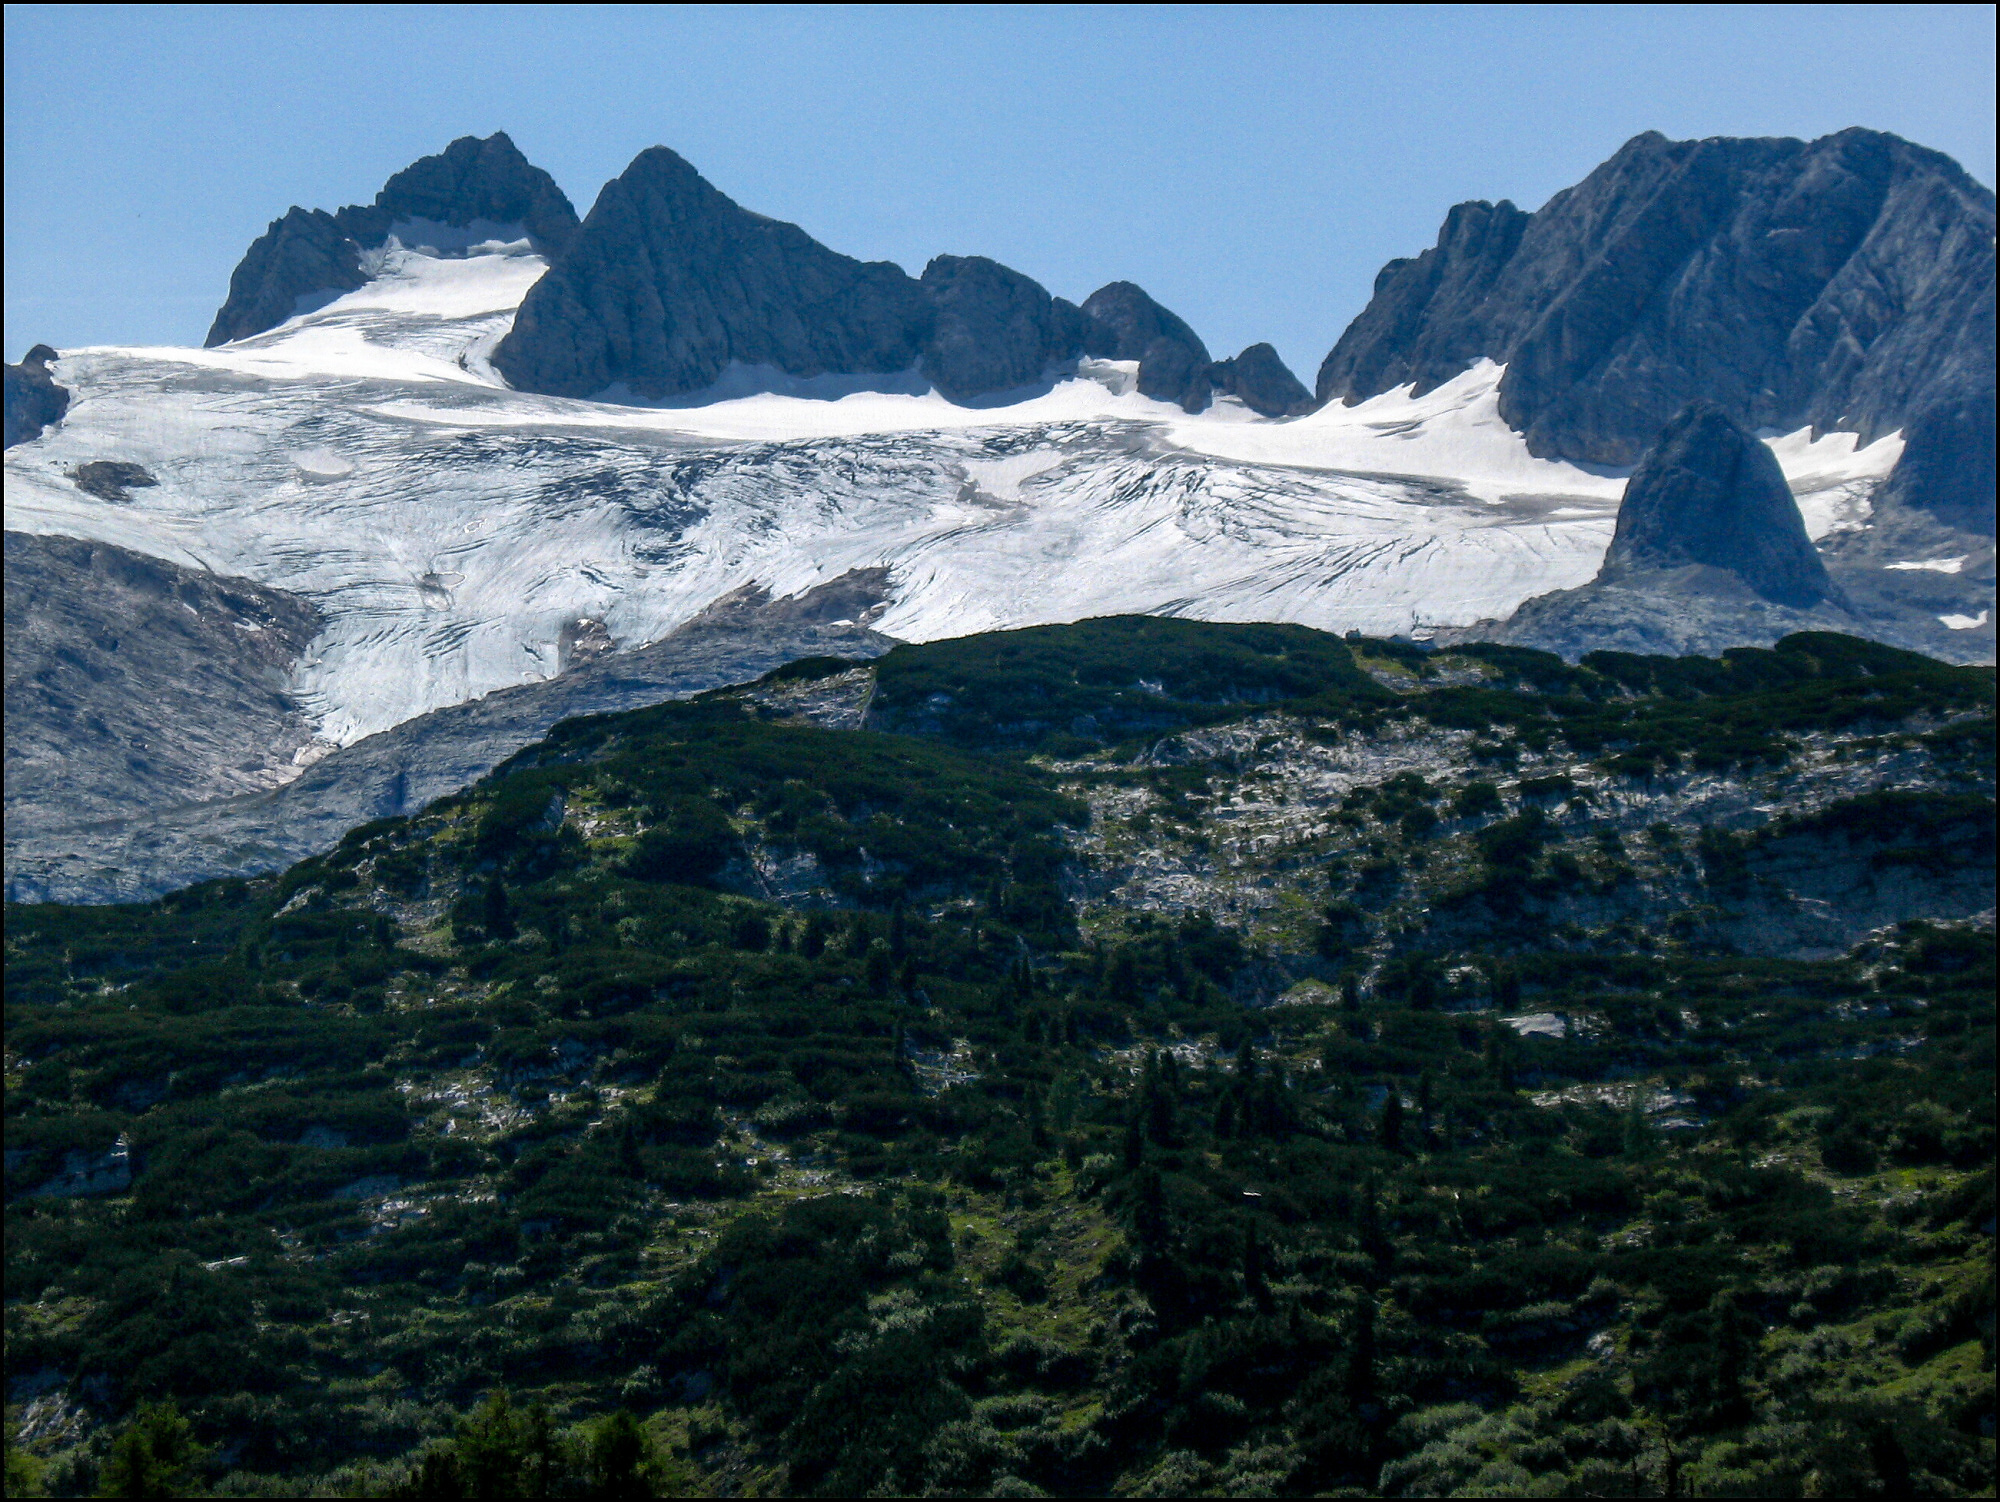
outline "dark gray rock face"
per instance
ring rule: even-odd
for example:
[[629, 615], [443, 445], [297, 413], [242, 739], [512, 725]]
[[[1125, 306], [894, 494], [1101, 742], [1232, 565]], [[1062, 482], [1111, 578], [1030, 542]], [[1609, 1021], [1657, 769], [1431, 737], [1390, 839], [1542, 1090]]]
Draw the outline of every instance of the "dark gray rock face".
[[[1667, 420], [1692, 399], [1714, 400], [1743, 426], [1855, 431], [1866, 441], [1899, 428], [1968, 441], [1978, 435], [1950, 413], [1983, 411], [1990, 445], [1993, 378], [1994, 196], [1946, 157], [1883, 133], [1852, 129], [1810, 143], [1780, 138], [1672, 142], [1653, 132], [1634, 139], [1584, 181], [1528, 216], [1506, 203], [1459, 205], [1432, 251], [1385, 267], [1370, 305], [1344, 334], [1319, 371], [1318, 399], [1356, 401], [1408, 382], [1429, 390], [1483, 356], [1505, 363], [1500, 412], [1539, 456], [1611, 464], [1632, 464]], [[1957, 491], [1934, 488], [1956, 466], [1932, 462], [1921, 442], [1908, 449], [1910, 503], [1955, 508]]]
[[313, 300], [323, 301], [365, 285], [368, 279], [360, 265], [360, 246], [348, 235], [334, 216], [322, 210], [307, 210], [294, 206], [253, 243], [231, 276], [229, 296], [216, 315], [204, 344], [211, 347], [259, 333], [285, 322]]
[[1210, 366], [1209, 379], [1216, 392], [1235, 396], [1253, 411], [1268, 418], [1303, 414], [1316, 406], [1312, 395], [1282, 361], [1270, 343], [1254, 344], [1232, 359]]
[[46, 345], [38, 344], [30, 349], [19, 364], [4, 364], [4, 447], [10, 447], [36, 438], [49, 426], [61, 420], [69, 405], [69, 391], [54, 382], [48, 363], [58, 358], [58, 352]]
[[653, 147], [603, 190], [569, 251], [530, 292], [493, 363], [516, 389], [587, 398], [620, 383], [639, 398], [659, 399], [694, 393], [714, 383], [732, 362], [773, 368], [794, 376], [896, 374], [915, 368], [952, 400], [967, 400], [1033, 383], [1050, 363], [1074, 357], [1085, 347], [1088, 319], [1026, 276], [981, 257], [939, 256], [917, 281], [889, 262], [860, 262], [822, 246], [799, 228], [744, 210], [666, 147]]
[[1137, 390], [1152, 399], [1175, 403], [1193, 413], [1207, 408], [1212, 393], [1207, 373], [1212, 362], [1205, 346], [1188, 324], [1160, 305], [1134, 283], [1120, 281], [1096, 290], [1081, 306], [1090, 327], [1086, 339], [1086, 352], [1099, 358], [1140, 361]]
[[1092, 324], [1085, 351], [1094, 357], [1118, 360], [1143, 360], [1148, 350], [1160, 339], [1181, 346], [1198, 365], [1209, 364], [1208, 350], [1189, 325], [1154, 300], [1134, 283], [1120, 281], [1103, 286], [1083, 302], [1081, 311]]
[[1597, 649], [1661, 655], [1713, 654], [1736, 646], [1768, 646], [1795, 631], [1837, 631], [1955, 662], [1990, 663], [1994, 655], [1994, 548], [1991, 536], [1946, 525], [1930, 510], [1905, 505], [1884, 490], [1876, 491], [1869, 527], [1831, 534], [1818, 549], [1811, 544], [1771, 451], [1712, 405], [1696, 404], [1671, 423], [1629, 481], [1611, 546], [1597, 577], [1585, 586], [1528, 599], [1510, 618], [1438, 634], [1439, 645], [1485, 640], [1535, 647], [1573, 659]]
[[1193, 414], [1206, 409], [1212, 397], [1211, 363], [1202, 360], [1183, 343], [1160, 337], [1147, 346], [1138, 370], [1137, 389], [1140, 394], [1159, 401], [1173, 403]]
[[1874, 500], [1877, 508], [1889, 501], [1928, 511], [1947, 527], [1992, 538], [1995, 531], [1996, 464], [1994, 391], [1990, 384], [1984, 391], [1941, 402], [1922, 412], [1905, 431], [1905, 453]]
[[1137, 391], [1153, 399], [1175, 403], [1192, 413], [1205, 410], [1216, 394], [1234, 395], [1255, 412], [1268, 417], [1295, 415], [1313, 408], [1313, 398], [1267, 343], [1253, 345], [1233, 359], [1216, 362], [1190, 326], [1131, 282], [1113, 282], [1093, 293], [1081, 307], [1087, 323], [1084, 352], [1099, 358], [1140, 361]]
[[[590, 655], [560, 676], [433, 712], [324, 756], [282, 788], [172, 807], [107, 807], [95, 821], [40, 791], [33, 818], [14, 818], [14, 711], [10, 703], [6, 890], [9, 900], [95, 902], [143, 900], [209, 877], [254, 874], [284, 867], [333, 846], [347, 830], [370, 820], [409, 812], [470, 783], [565, 719], [644, 706], [751, 679], [800, 656], [873, 658], [895, 644], [865, 624], [879, 614], [887, 595], [887, 569], [853, 571], [792, 599], [775, 600], [755, 585], [732, 592], [659, 642], [637, 650]], [[13, 560], [9, 551], [9, 693], [14, 693]]]
[[68, 472], [68, 477], [80, 490], [97, 498], [117, 504], [131, 503], [130, 489], [156, 487], [158, 480], [140, 465], [126, 461], [90, 461], [79, 465]]
[[1495, 285], [1512, 262], [1532, 216], [1505, 202], [1468, 202], [1450, 209], [1436, 245], [1413, 259], [1390, 260], [1376, 277], [1371, 301], [1344, 332], [1316, 378], [1318, 399], [1357, 401], [1414, 382], [1420, 395], [1455, 376], [1482, 356], [1501, 360], [1495, 349], [1512, 349], [1524, 313], [1508, 296], [1493, 297]]
[[657, 399], [712, 385], [731, 361], [772, 366], [795, 375], [902, 372], [914, 367], [931, 331], [933, 304], [915, 281], [890, 262], [862, 263], [823, 247], [797, 227], [745, 211], [716, 189], [672, 150], [654, 146], [602, 190], [569, 250], [530, 291], [493, 363], [517, 389], [584, 398], [622, 381], [636, 395]]
[[334, 213], [293, 207], [254, 242], [232, 275], [229, 297], [217, 314], [205, 342], [210, 347], [271, 329], [312, 305], [366, 284], [361, 252], [384, 245], [394, 225], [411, 222], [465, 229], [479, 222], [521, 226], [541, 251], [552, 256], [567, 248], [578, 227], [574, 209], [548, 174], [530, 164], [503, 132], [487, 138], [460, 137], [439, 155], [424, 158], [391, 178], [371, 206], [347, 206]]
[[11, 532], [5, 534], [6, 805], [9, 840], [59, 838], [57, 828], [270, 787], [293, 776], [293, 753], [312, 739], [311, 726], [286, 689], [294, 664], [320, 628], [318, 612], [304, 599], [238, 579], [217, 577], [105, 544]]
[[1627, 580], [1648, 572], [1700, 565], [1730, 570], [1761, 597], [1803, 610], [1826, 598], [1830, 588], [1824, 566], [1807, 535], [1798, 509], [1773, 453], [1713, 403], [1696, 402], [1672, 419], [1627, 483], [1612, 542], [1598, 576], [1601, 581]]
[[920, 284], [935, 310], [919, 370], [944, 395], [956, 401], [1014, 389], [1036, 382], [1050, 364], [1077, 356], [1084, 347], [1084, 328], [1075, 308], [1054, 299], [1032, 279], [984, 257], [937, 256], [927, 265]]
[[379, 244], [397, 222], [418, 221], [463, 228], [479, 222], [523, 227], [537, 250], [553, 258], [567, 249], [580, 225], [574, 207], [548, 173], [530, 163], [503, 131], [485, 138], [463, 137], [451, 143], [443, 153], [423, 158], [389, 179], [371, 209], [344, 210], [350, 230], [360, 241]]

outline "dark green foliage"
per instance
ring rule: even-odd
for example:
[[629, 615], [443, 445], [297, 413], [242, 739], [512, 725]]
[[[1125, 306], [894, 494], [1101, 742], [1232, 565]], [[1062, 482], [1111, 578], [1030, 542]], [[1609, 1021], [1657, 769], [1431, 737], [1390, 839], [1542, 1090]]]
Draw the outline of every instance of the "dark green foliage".
[[1924, 791], [1888, 790], [1837, 801], [1810, 815], [1780, 818], [1759, 833], [1760, 844], [1825, 838], [1838, 839], [1853, 845], [1874, 846], [1868, 857], [1875, 867], [1908, 865], [1943, 868], [1991, 862], [1994, 856], [1994, 804], [1991, 798]]
[[211, 1450], [198, 1444], [188, 1421], [171, 1402], [149, 1404], [140, 1409], [114, 1440], [100, 1478], [103, 1495], [116, 1498], [169, 1498], [191, 1494]]
[[1511, 681], [1534, 686], [1535, 694], [1497, 692], [1493, 687], [1441, 688], [1423, 695], [1423, 715], [1437, 724], [1487, 731], [1510, 727], [1524, 744], [1539, 746], [1559, 740], [1581, 755], [1600, 758], [1616, 771], [1642, 776], [1686, 762], [1708, 769], [1784, 761], [1787, 734], [1893, 724], [1917, 714], [1991, 713], [1992, 669], [1950, 667], [1908, 652], [1823, 632], [1788, 636], [1771, 649], [1730, 649], [1720, 659], [1643, 657], [1594, 652], [1573, 668], [1546, 654], [1483, 645], [1452, 649], [1501, 667]]
[[452, 1439], [427, 1453], [388, 1492], [393, 1497], [419, 1499], [527, 1499], [643, 1497], [659, 1493], [666, 1471], [655, 1445], [628, 1410], [621, 1409], [568, 1433], [559, 1432], [548, 1411], [539, 1405], [517, 1406], [504, 1389], [490, 1395], [460, 1422]]
[[688, 796], [669, 796], [647, 810], [652, 820], [624, 864], [624, 874], [642, 880], [694, 885], [706, 884], [719, 873], [731, 857], [740, 853], [740, 842], [726, 815], [708, 799]]
[[1496, 787], [1488, 782], [1476, 781], [1466, 785], [1453, 799], [1451, 809], [1453, 816], [1462, 819], [1473, 819], [1499, 812], [1503, 806]]
[[1357, 669], [1347, 644], [1332, 635], [1289, 625], [1227, 626], [1163, 617], [1114, 617], [895, 649], [881, 660], [869, 724], [885, 729], [937, 735], [955, 745], [979, 751], [1078, 749], [1235, 717], [1244, 707], [1294, 701], [1382, 703], [1391, 697]]
[[[1990, 860], [1991, 813], [1962, 757], [1939, 789], [1870, 795], [1743, 829], [1611, 826], [1580, 757], [1633, 758], [1631, 776], [1785, 756], [1788, 735], [1845, 724], [1931, 755], [1896, 726], [1980, 713], [1988, 678], [1828, 637], [1708, 662], [1461, 651], [1497, 671], [1486, 687], [1450, 688], [1425, 649], [1278, 628], [1107, 621], [899, 650], [883, 663], [878, 718], [913, 735], [780, 724], [727, 695], [567, 724], [489, 781], [416, 817], [370, 824], [280, 878], [208, 885], [130, 909], [10, 908], [8, 931], [8, 1360], [10, 1378], [59, 1384], [107, 1429], [46, 1468], [52, 1490], [361, 1491], [458, 1497], [792, 1490], [812, 1494], [1952, 1494], [1990, 1490], [1993, 942], [1969, 925], [1910, 923], [1834, 959], [1767, 960], [1688, 940], [1543, 922], [1547, 903], [1598, 901], [1665, 867], [1706, 903], [1762, 891], [1787, 864], [1841, 861], [1900, 883]], [[1183, 843], [1256, 776], [1251, 752], [1158, 767], [1106, 756], [1074, 778], [1025, 759], [1273, 709], [1329, 742], [1402, 718], [1470, 728], [1497, 769], [1468, 784], [1402, 774], [1326, 810], [1339, 844], [1284, 848], [1262, 870], [1293, 873], [1285, 945], [1203, 914], [1073, 907], [1083, 788], [1146, 789], [1155, 820]], [[1508, 775], [1508, 746], [1572, 759]], [[772, 900], [774, 856], [812, 881]]]

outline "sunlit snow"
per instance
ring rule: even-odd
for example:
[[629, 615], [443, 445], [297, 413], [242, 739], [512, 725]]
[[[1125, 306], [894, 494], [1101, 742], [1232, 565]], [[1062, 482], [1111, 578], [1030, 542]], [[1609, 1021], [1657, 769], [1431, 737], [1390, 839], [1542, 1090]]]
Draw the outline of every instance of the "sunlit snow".
[[[1136, 394], [1134, 366], [1105, 361], [977, 408], [950, 404], [916, 377], [799, 379], [736, 367], [699, 400], [638, 406], [509, 392], [487, 361], [544, 264], [523, 242], [492, 239], [439, 258], [392, 246], [372, 283], [272, 331], [218, 349], [100, 348], [67, 351], [56, 374], [76, 395], [62, 425], [7, 454], [6, 526], [86, 537], [303, 594], [326, 616], [297, 681], [326, 744], [343, 744], [426, 711], [557, 672], [563, 626], [599, 618], [621, 647], [653, 641], [727, 591], [752, 582], [787, 595], [859, 567], [890, 566], [894, 597], [878, 628], [910, 640], [1134, 610], [1394, 634], [1506, 616], [1527, 596], [1582, 583], [1595, 572], [1609, 538], [1623, 475], [1532, 458], [1496, 414], [1498, 367], [1485, 362], [1420, 399], [1402, 391], [1290, 421], [1265, 422], [1231, 401], [1197, 417]], [[1855, 453], [1851, 436], [1773, 440], [1816, 536], [1865, 514], [1867, 488], [1894, 462], [1892, 438]], [[121, 505], [83, 494], [65, 474], [96, 458], [140, 463], [160, 481]]]

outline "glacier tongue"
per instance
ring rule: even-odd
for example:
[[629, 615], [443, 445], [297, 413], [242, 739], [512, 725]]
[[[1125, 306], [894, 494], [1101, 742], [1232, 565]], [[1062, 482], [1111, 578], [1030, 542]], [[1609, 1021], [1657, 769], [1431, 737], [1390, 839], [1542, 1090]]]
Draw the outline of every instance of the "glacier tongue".
[[[507, 391], [484, 360], [545, 265], [517, 244], [440, 258], [391, 247], [371, 284], [265, 334], [211, 350], [98, 348], [66, 353], [58, 377], [76, 393], [63, 425], [7, 453], [7, 528], [100, 540], [309, 597], [327, 619], [294, 685], [326, 741], [343, 745], [431, 710], [560, 672], [564, 632], [593, 619], [623, 648], [654, 642], [726, 592], [753, 583], [788, 596], [857, 568], [890, 567], [894, 601], [874, 628], [910, 640], [1122, 612], [1152, 612], [1398, 634], [1506, 616], [1523, 598], [1590, 579], [1607, 545], [1623, 476], [1534, 459], [1493, 410], [1499, 367], [1484, 364], [1420, 399], [1401, 392], [1287, 422], [1264, 422], [1226, 405], [1198, 419], [1140, 396], [1108, 361], [993, 408], [958, 407], [919, 387], [869, 392], [837, 379], [761, 392], [759, 372], [733, 371], [708, 406], [651, 408], [562, 400]], [[1831, 497], [1887, 471], [1897, 440], [1859, 452], [1789, 439], [1773, 447]], [[66, 472], [99, 458], [140, 463], [160, 481], [119, 505], [84, 494]], [[1854, 511], [1846, 500], [1818, 508], [1830, 524]]]

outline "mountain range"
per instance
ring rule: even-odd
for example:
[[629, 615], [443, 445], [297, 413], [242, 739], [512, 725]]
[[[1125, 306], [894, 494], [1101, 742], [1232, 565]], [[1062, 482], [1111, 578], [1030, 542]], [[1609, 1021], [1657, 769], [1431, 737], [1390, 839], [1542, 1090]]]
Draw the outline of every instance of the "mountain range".
[[644, 152], [583, 217], [503, 136], [464, 140], [394, 176], [372, 205], [286, 213], [247, 252], [206, 348], [34, 348], [6, 373], [6, 1494], [25, 1496], [1992, 1496], [1994, 825], [1991, 196], [1942, 157], [1878, 133], [1807, 142], [1639, 140], [1539, 211], [1461, 204], [1432, 251], [1392, 264], [1307, 391], [1265, 343], [1218, 361], [1187, 322], [1124, 280], [1072, 301], [978, 255], [864, 265], [734, 204], [665, 147]]
[[[1993, 196], [1946, 158], [1885, 134], [1852, 129], [1819, 141], [1638, 138], [1532, 215], [1503, 202], [1452, 208], [1434, 249], [1390, 266], [1307, 390], [1264, 343], [1216, 361], [1191, 326], [1128, 281], [1072, 302], [982, 256], [936, 256], [920, 275], [846, 257], [735, 203], [664, 146], [643, 151], [583, 215], [504, 135], [462, 139], [391, 178], [371, 206], [289, 211], [247, 250], [203, 350], [37, 348], [7, 373], [9, 891], [17, 896], [128, 897], [297, 858], [355, 819], [413, 808], [573, 714], [751, 677], [805, 639], [746, 627], [734, 657], [706, 633], [698, 678], [659, 663], [693, 624], [868, 579], [868, 605], [811, 627], [849, 656], [901, 641], [1132, 611], [1584, 651], [1712, 651], [1831, 628], [1965, 662], [1993, 657]], [[454, 727], [476, 700], [483, 749], [468, 755]]]

